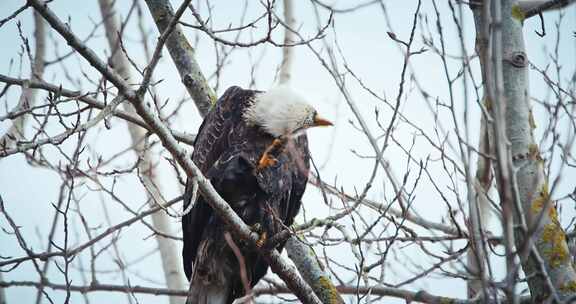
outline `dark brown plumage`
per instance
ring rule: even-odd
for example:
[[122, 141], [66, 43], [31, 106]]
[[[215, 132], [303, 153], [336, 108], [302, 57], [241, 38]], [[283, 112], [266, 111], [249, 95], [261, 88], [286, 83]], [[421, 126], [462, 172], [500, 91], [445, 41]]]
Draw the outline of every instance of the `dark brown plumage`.
[[[193, 161], [207, 177], [218, 192], [250, 227], [259, 224], [262, 230], [270, 237], [292, 223], [299, 210], [307, 181], [309, 166], [309, 154], [307, 136], [303, 134], [290, 140], [296, 141], [286, 145], [287, 147], [275, 155], [276, 163], [260, 170], [255, 169], [264, 152], [272, 143], [275, 138], [256, 125], [248, 125], [243, 117], [244, 112], [258, 92], [237, 87], [230, 87], [206, 116], [198, 132], [194, 146]], [[222, 235], [228, 228], [217, 216], [200, 193], [190, 212], [183, 217], [182, 224], [184, 245], [182, 255], [186, 275], [192, 282], [192, 303], [230, 303], [236, 298], [244, 295], [237, 259]], [[256, 250], [237, 240], [246, 262], [249, 279], [253, 287], [266, 274], [268, 266]], [[188, 181], [184, 201], [184, 210], [191, 202], [191, 182]], [[282, 251], [283, 243], [277, 248]]]

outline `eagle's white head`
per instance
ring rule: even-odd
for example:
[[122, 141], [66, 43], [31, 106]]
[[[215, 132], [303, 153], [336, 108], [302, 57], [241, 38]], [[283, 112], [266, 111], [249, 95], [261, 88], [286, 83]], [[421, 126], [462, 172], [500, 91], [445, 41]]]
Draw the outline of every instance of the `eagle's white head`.
[[257, 94], [254, 98], [251, 105], [247, 107], [243, 115], [244, 119], [248, 124], [260, 126], [263, 130], [275, 137], [279, 137], [285, 135], [289, 135], [295, 132], [316, 126], [331, 126], [331, 122], [320, 117], [317, 112], [303, 97], [286, 85], [280, 85], [269, 90], [263, 93]]

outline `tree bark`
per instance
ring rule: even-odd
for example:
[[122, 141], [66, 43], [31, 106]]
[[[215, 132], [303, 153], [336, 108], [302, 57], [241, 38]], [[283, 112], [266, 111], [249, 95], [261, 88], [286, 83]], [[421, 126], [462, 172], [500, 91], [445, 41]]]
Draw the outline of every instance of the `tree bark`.
[[343, 304], [344, 302], [336, 287], [331, 280], [329, 274], [325, 271], [323, 266], [317, 257], [313, 249], [294, 236], [287, 241], [286, 245], [288, 256], [294, 263], [298, 269], [300, 274], [304, 279], [312, 288], [320, 300], [325, 304]]
[[[166, 42], [166, 47], [181, 77], [181, 79], [188, 92], [194, 101], [202, 117], [207, 114], [212, 104], [216, 102], [217, 98], [215, 93], [208, 83], [195, 59], [195, 51], [186, 38], [181, 27], [177, 23]], [[147, 5], [160, 33], [164, 32], [168, 26], [174, 14], [173, 9], [169, 1], [165, 0], [146, 0]]]
[[[486, 238], [485, 229], [490, 217], [490, 203], [488, 197], [488, 193], [491, 186], [491, 163], [489, 158], [479, 155], [477, 163], [477, 170], [474, 179], [473, 197], [469, 201], [469, 226], [470, 236], [472, 243], [467, 253], [467, 266], [470, 273], [478, 278], [468, 280], [467, 285], [468, 297], [473, 298], [481, 292], [485, 300], [489, 296], [486, 292], [487, 272], [486, 262], [487, 257], [485, 245]], [[482, 115], [481, 122], [479, 146], [479, 151], [487, 155], [490, 153], [486, 118]]]
[[[487, 270], [484, 261], [486, 257], [484, 230], [490, 219], [490, 210], [488, 194], [492, 184], [492, 163], [491, 159], [479, 154], [477, 162], [477, 168], [474, 187], [476, 198], [476, 209], [471, 206], [470, 213], [472, 219], [477, 218], [473, 223], [471, 219], [472, 230], [476, 234], [479, 232], [482, 239], [475, 238], [476, 242], [474, 247], [482, 247], [479, 256], [471, 252], [468, 253], [468, 265], [471, 272], [475, 272], [481, 275]], [[481, 7], [476, 7], [472, 4], [470, 5], [474, 12], [476, 31], [476, 39], [475, 48], [476, 52], [479, 56], [481, 64], [481, 74], [485, 84], [485, 88], [494, 86], [486, 83], [490, 80], [486, 76], [486, 65], [485, 60], [487, 56], [488, 38], [483, 35], [483, 25], [482, 20]], [[489, 155], [494, 150], [491, 141], [493, 137], [492, 127], [488, 121], [491, 117], [487, 117], [488, 113], [483, 109], [481, 116], [478, 150], [485, 155]], [[468, 283], [468, 297], [471, 298], [477, 295], [486, 286], [482, 286], [481, 281], [484, 278], [480, 276], [479, 280], [470, 280]], [[486, 92], [482, 102], [485, 107], [488, 99]], [[485, 292], [482, 296], [489, 296]]]
[[522, 12], [525, 16], [527, 18], [537, 15], [544, 12], [551, 11], [564, 8], [565, 7], [576, 2], [576, 0], [522, 0], [518, 2], [518, 6]]

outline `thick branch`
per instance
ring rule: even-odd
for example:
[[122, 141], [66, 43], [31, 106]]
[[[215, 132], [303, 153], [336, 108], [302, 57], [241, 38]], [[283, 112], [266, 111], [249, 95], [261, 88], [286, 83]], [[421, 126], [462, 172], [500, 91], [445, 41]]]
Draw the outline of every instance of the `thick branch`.
[[518, 1], [518, 5], [521, 10], [526, 18], [532, 17], [539, 14], [545, 12], [559, 9], [564, 8], [576, 2], [576, 0], [524, 0], [522, 1]]
[[[215, 93], [209, 85], [206, 79], [202, 73], [198, 64], [195, 59], [195, 50], [188, 42], [181, 28], [177, 23], [172, 31], [166, 42], [166, 47], [181, 77], [181, 79], [188, 92], [194, 101], [201, 115], [204, 116], [209, 110], [212, 104], [216, 102], [216, 97]], [[166, 0], [146, 0], [147, 5], [157, 26], [160, 33], [163, 33], [169, 25], [174, 14], [170, 2]]]
[[288, 255], [288, 256], [297, 266], [301, 275], [312, 288], [320, 299], [325, 304], [339, 304], [344, 302], [330, 278], [329, 274], [324, 271], [323, 265], [321, 265], [312, 248], [305, 244], [295, 236], [292, 236], [286, 244]]

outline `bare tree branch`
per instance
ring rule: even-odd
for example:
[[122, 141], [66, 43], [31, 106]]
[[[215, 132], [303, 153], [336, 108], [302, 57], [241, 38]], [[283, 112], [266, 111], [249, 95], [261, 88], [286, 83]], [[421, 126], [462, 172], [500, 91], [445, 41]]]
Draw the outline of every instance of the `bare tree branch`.
[[[176, 24], [166, 42], [166, 46], [186, 88], [194, 101], [202, 117], [208, 112], [212, 104], [216, 102], [216, 96], [212, 89], [203, 75], [198, 64], [195, 59], [195, 50], [188, 42], [180, 26]], [[160, 33], [164, 33], [174, 15], [172, 7], [169, 1], [163, 0], [145, 0]]]
[[[384, 287], [378, 286], [367, 287], [345, 286], [337, 286], [338, 291], [343, 294], [354, 294], [358, 292], [365, 293], [370, 292], [375, 295], [386, 296], [402, 299], [410, 302], [415, 301], [423, 303], [434, 304], [452, 303], [457, 304], [463, 304], [484, 303], [478, 300], [469, 300], [438, 296], [423, 291], [415, 292], [397, 288]], [[72, 285], [68, 286], [50, 282], [46, 282], [45, 286], [57, 290], [66, 290], [66, 288], [83, 293], [98, 292], [98, 291], [139, 293], [144, 294], [178, 296], [183, 297], [187, 296], [187, 290], [177, 290], [165, 288], [153, 288], [141, 286], [129, 286], [105, 284], [99, 283], [87, 286]], [[283, 294], [290, 293], [290, 289], [283, 286], [268, 288], [256, 288], [252, 291], [255, 295], [278, 294]], [[21, 286], [38, 287], [40, 283], [28, 281], [0, 281], [0, 286], [7, 287], [16, 287]]]
[[572, 0], [518, 0], [518, 6], [526, 19], [540, 14], [544, 12], [560, 9], [564, 8], [572, 4], [576, 1]]
[[[193, 300], [180, 275], [179, 257], [173, 251], [183, 238], [167, 230], [187, 211], [177, 208], [180, 197], [166, 202], [165, 197], [180, 194], [188, 177], [199, 181], [195, 187], [227, 225], [232, 247], [252, 247], [257, 237], [215, 191], [188, 156], [196, 136], [174, 130], [188, 126], [210, 108], [218, 90], [229, 83], [243, 83], [252, 88], [275, 77], [276, 84], [305, 86], [323, 115], [330, 106], [337, 125], [328, 138], [309, 131], [310, 149], [326, 157], [309, 178], [298, 222], [268, 238], [269, 245], [257, 250], [272, 269], [255, 287], [245, 280], [253, 269], [238, 269], [244, 276], [245, 296], [235, 302], [295, 301], [378, 303], [388, 301], [435, 303], [570, 303], [576, 285], [569, 261], [573, 261], [576, 214], [572, 207], [576, 199], [571, 178], [576, 171], [576, 70], [569, 64], [572, 33], [568, 7], [574, 0], [460, 1], [416, 1], [407, 6], [385, 1], [364, 0], [354, 4], [317, 0], [301, 3], [308, 13], [298, 14], [300, 7], [292, 1], [237, 2], [223, 5], [201, 0], [181, 0], [172, 11], [169, 0], [131, 1], [99, 0], [102, 18], [73, 5], [66, 20], [49, 10], [63, 7], [50, 1], [29, 0], [9, 5], [0, 18], [1, 34], [9, 38], [0, 79], [0, 129], [6, 131], [20, 121], [26, 122], [17, 135], [0, 141], [0, 180], [4, 178], [1, 239], [6, 240], [0, 258], [0, 293], [4, 290], [4, 301], [29, 301], [54, 303], [102, 301], [114, 294], [126, 303]], [[34, 30], [38, 19], [47, 24], [43, 78], [34, 75], [36, 58]], [[546, 22], [546, 38], [531, 41], [534, 50], [524, 53], [522, 23], [543, 35], [539, 22], [525, 22], [532, 9]], [[472, 8], [476, 29], [476, 52], [470, 48], [467, 7]], [[199, 106], [197, 118], [187, 112], [191, 95]], [[284, 244], [290, 260], [280, 258], [275, 244]], [[161, 69], [176, 67], [178, 75], [159, 75]], [[195, 61], [194, 52], [208, 53], [206, 62]], [[36, 93], [35, 104], [28, 105], [27, 92]], [[180, 81], [188, 86], [184, 95], [179, 94]], [[212, 73], [202, 77], [198, 64]], [[170, 216], [161, 224], [154, 218]], [[235, 252], [241, 265], [244, 254]], [[526, 38], [537, 36], [529, 29]], [[384, 25], [366, 28], [367, 23]]]

